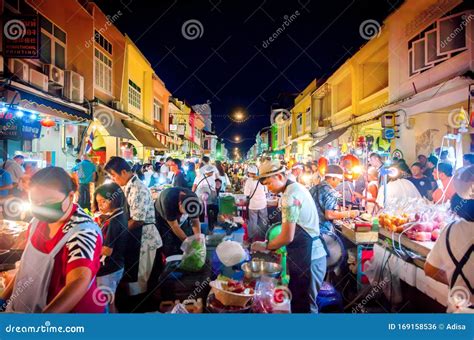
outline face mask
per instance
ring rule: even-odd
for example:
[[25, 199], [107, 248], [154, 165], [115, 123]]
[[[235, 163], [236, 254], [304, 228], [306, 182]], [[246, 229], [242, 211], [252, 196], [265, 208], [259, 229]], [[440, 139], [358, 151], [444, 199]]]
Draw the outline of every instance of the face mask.
[[49, 204], [41, 205], [32, 205], [31, 210], [34, 217], [41, 221], [48, 223], [52, 223], [56, 222], [60, 220], [64, 214], [62, 207], [63, 202], [69, 197], [67, 195], [62, 201]]

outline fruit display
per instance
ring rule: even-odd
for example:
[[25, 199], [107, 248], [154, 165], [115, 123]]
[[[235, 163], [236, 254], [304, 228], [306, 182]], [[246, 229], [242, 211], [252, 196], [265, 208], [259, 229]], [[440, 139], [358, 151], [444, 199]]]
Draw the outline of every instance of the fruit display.
[[454, 217], [450, 211], [448, 205], [434, 205], [424, 200], [410, 201], [407, 200], [386, 209], [379, 215], [379, 222], [380, 226], [394, 233], [403, 233], [410, 239], [421, 242], [435, 241], [438, 239], [440, 232]]
[[384, 228], [390, 231], [398, 233], [402, 232], [404, 229], [404, 225], [409, 222], [409, 215], [405, 213], [404, 213], [400, 216], [398, 216], [386, 213], [381, 213], [379, 216], [379, 224]]

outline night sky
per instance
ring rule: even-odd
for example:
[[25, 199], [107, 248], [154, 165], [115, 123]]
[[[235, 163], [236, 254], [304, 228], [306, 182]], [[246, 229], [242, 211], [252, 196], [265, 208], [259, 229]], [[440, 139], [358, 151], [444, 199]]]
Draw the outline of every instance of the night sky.
[[[269, 125], [270, 106], [283, 98], [299, 93], [313, 80], [328, 77], [366, 42], [359, 33], [359, 27], [364, 20], [372, 19], [380, 23], [401, 4], [402, 0], [335, 0], [331, 1], [301, 0], [294, 1], [248, 0], [156, 1], [134, 0], [95, 1], [107, 15], [114, 15], [120, 10], [122, 14], [115, 24], [122, 32], [128, 34], [151, 63], [155, 71], [173, 95], [193, 105], [201, 104], [210, 99], [216, 134], [225, 139], [228, 147], [238, 146], [244, 153], [254, 142], [256, 134], [261, 128]], [[186, 39], [182, 32], [183, 24], [189, 20], [197, 20], [203, 28], [195, 39]], [[248, 109], [249, 118], [244, 124], [235, 124], [227, 116], [237, 105]], [[284, 24], [286, 15], [287, 25], [273, 42], [263, 43]], [[230, 139], [237, 135], [244, 139], [239, 145], [231, 144]]]

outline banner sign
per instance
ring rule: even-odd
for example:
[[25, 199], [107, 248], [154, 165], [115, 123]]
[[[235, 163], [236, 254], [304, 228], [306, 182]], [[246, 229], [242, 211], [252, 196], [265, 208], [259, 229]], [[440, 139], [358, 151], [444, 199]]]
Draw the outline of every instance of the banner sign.
[[39, 121], [16, 117], [12, 112], [5, 112], [7, 113], [0, 112], [0, 140], [10, 139], [13, 140], [30, 140], [35, 139], [40, 137], [41, 131], [41, 125]]
[[3, 33], [4, 51], [4, 57], [9, 58], [39, 58], [39, 37], [40, 29], [38, 17], [37, 15], [16, 15], [14, 16], [10, 16], [4, 17]]

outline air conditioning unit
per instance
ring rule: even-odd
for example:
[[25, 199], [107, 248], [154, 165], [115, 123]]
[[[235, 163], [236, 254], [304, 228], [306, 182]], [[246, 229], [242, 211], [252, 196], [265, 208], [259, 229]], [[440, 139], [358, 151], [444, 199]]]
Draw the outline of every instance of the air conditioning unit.
[[48, 77], [49, 81], [52, 86], [63, 87], [64, 85], [64, 71], [56, 66], [51, 64], [46, 64], [48, 65], [44, 65], [44, 73], [49, 76]]
[[29, 68], [28, 64], [18, 59], [10, 59], [8, 65], [10, 72], [12, 73], [24, 81], [28, 81], [29, 74], [28, 73]]
[[119, 111], [123, 111], [123, 105], [121, 101], [112, 101], [111, 104], [112, 108], [114, 108], [114, 109]]
[[65, 77], [64, 94], [67, 98], [73, 102], [79, 103], [83, 103], [84, 99], [84, 77], [74, 71], [66, 70], [65, 73]]
[[46, 92], [48, 91], [48, 76], [34, 69], [30, 69], [29, 72], [29, 80], [30, 84], [37, 88]]

